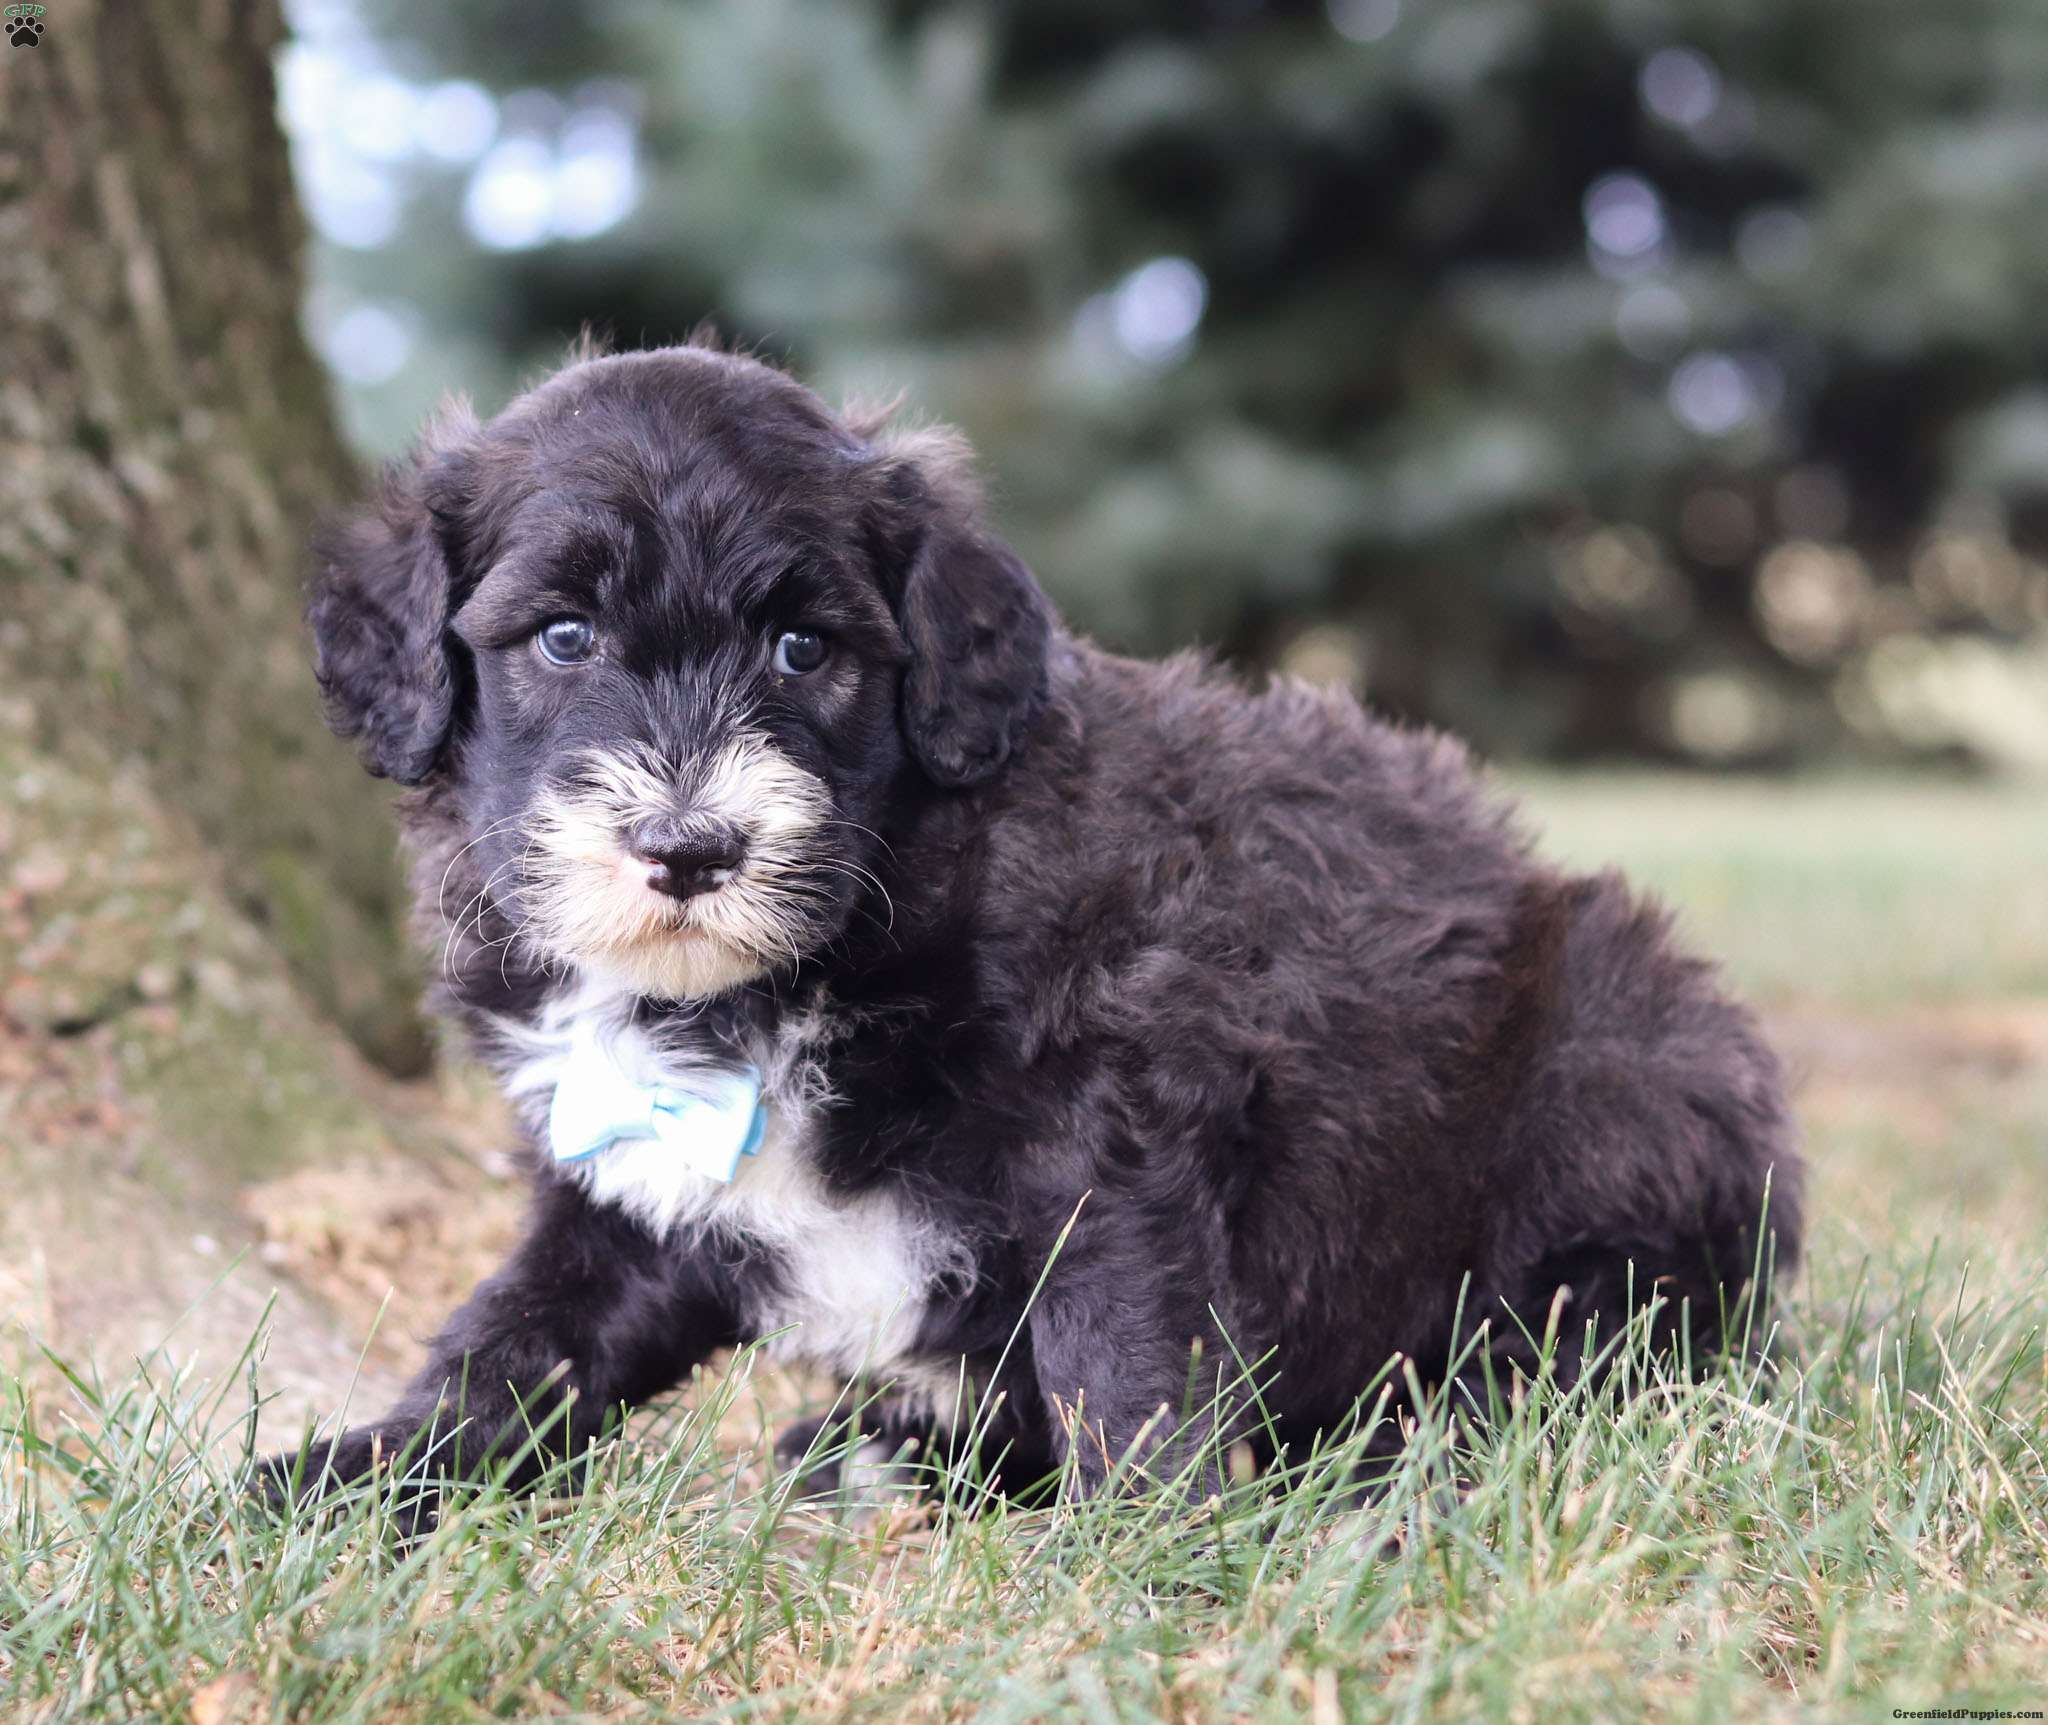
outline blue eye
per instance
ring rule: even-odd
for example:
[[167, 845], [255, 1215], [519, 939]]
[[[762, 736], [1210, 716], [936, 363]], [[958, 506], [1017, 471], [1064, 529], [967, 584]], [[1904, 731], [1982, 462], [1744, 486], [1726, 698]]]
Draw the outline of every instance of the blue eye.
[[596, 647], [595, 630], [588, 620], [576, 617], [560, 617], [543, 625], [536, 638], [541, 655], [551, 663], [568, 666], [586, 663], [594, 656]]
[[776, 644], [772, 667], [779, 675], [800, 677], [813, 672], [823, 665], [829, 654], [828, 644], [823, 636], [811, 631], [791, 631], [781, 635]]

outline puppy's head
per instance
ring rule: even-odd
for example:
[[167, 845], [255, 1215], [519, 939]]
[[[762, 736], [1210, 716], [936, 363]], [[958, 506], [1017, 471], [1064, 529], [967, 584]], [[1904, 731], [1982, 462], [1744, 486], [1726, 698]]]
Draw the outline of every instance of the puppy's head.
[[536, 957], [667, 999], [697, 998], [799, 963], [832, 943], [863, 903], [888, 829], [905, 799], [973, 785], [1000, 770], [1043, 700], [1051, 613], [1027, 570], [981, 528], [961, 446], [941, 433], [888, 440], [850, 427], [784, 374], [735, 355], [688, 347], [588, 360], [564, 370], [486, 425], [451, 412], [387, 478], [382, 499], [322, 536], [310, 614], [331, 722], [359, 742], [371, 771], [428, 787], [438, 813], [454, 819], [472, 877], [516, 943]]

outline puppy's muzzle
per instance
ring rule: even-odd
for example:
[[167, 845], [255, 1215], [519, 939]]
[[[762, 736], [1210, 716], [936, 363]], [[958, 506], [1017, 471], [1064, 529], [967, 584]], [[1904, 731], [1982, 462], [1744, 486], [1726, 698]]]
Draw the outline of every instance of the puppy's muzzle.
[[627, 847], [637, 863], [644, 867], [647, 886], [676, 900], [686, 900], [715, 890], [736, 875], [746, 861], [746, 836], [735, 826], [724, 823], [682, 821], [664, 816], [639, 822], [628, 835]]
[[547, 961], [564, 961], [653, 997], [687, 1001], [761, 976], [777, 961], [794, 965], [832, 932], [836, 902], [827, 882], [852, 874], [829, 858], [821, 840], [832, 810], [827, 787], [759, 735], [744, 731], [680, 766], [638, 744], [585, 752], [534, 796], [530, 842], [518, 859], [522, 938]]

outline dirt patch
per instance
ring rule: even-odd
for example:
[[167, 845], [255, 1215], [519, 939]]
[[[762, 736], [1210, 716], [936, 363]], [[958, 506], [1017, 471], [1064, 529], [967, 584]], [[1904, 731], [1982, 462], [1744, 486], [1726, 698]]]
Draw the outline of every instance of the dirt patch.
[[1873, 1015], [1819, 1009], [1776, 1014], [1769, 1027], [1789, 1066], [1811, 1171], [1808, 1205], [1810, 1242], [1875, 1243], [1906, 1236], [1929, 1243], [1972, 1241], [1971, 1251], [2034, 1252], [2048, 1214], [2048, 1001], [2017, 999]]
[[371, 1360], [400, 1371], [415, 1365], [423, 1337], [502, 1259], [516, 1234], [522, 1192], [470, 1170], [423, 1167], [388, 1158], [329, 1168], [308, 1168], [249, 1189], [240, 1206], [260, 1234], [260, 1261], [288, 1276], [323, 1302], [342, 1332], [364, 1336]]
[[1770, 1015], [1769, 1035], [1801, 1085], [1859, 1082], [1884, 1087], [1939, 1077], [2007, 1079], [2048, 1065], [2048, 1001], [2010, 1000], [1865, 1016], [1824, 1008], [1793, 1008]]

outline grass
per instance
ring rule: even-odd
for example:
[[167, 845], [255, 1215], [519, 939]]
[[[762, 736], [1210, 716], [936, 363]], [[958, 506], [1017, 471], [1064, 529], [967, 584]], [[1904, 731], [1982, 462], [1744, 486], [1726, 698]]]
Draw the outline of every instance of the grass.
[[1641, 773], [1531, 777], [1517, 781], [1553, 854], [1584, 867], [1614, 863], [1676, 904], [1697, 946], [1720, 957], [1746, 992], [1771, 1004], [1924, 1005], [2048, 993], [2048, 785], [1941, 779], [1744, 779]]
[[1818, 1221], [1808, 1265], [1782, 1302], [1790, 1365], [1768, 1384], [1730, 1368], [1698, 1385], [1654, 1377], [1624, 1401], [1537, 1386], [1483, 1434], [1430, 1411], [1383, 1496], [1362, 1502], [1343, 1447], [1176, 1513], [1122, 1498], [1030, 1508], [985, 1501], [971, 1476], [937, 1477], [938, 1505], [895, 1499], [856, 1512], [801, 1501], [762, 1457], [787, 1387], [745, 1355], [630, 1432], [581, 1497], [510, 1501], [487, 1489], [462, 1500], [424, 1540], [397, 1539], [389, 1494], [358, 1496], [336, 1517], [271, 1524], [236, 1497], [261, 1372], [201, 1384], [146, 1370], [109, 1381], [43, 1371], [13, 1383], [0, 1462], [0, 1710], [10, 1718], [371, 1719], [688, 1716], [755, 1719], [1458, 1720], [1750, 1719], [1946, 1707], [2048, 1711], [2048, 1383], [2041, 1063], [1986, 1054], [2025, 1040], [2048, 975], [2048, 936], [2037, 919], [2043, 828], [2038, 792], [1872, 784], [1807, 791], [1638, 779], [1533, 782], [1530, 794], [1558, 849], [1582, 861], [1621, 860], [1680, 899], [1697, 940], [1722, 952], [1805, 1055]]

